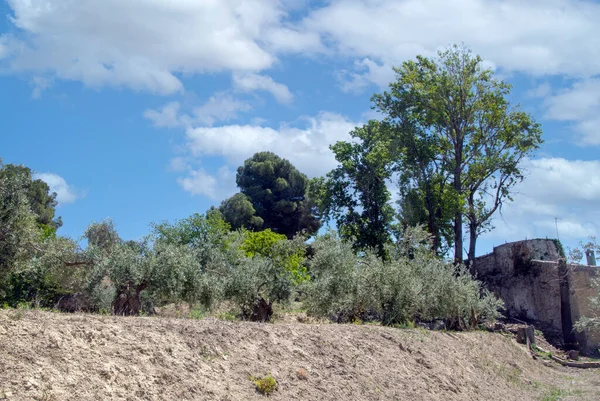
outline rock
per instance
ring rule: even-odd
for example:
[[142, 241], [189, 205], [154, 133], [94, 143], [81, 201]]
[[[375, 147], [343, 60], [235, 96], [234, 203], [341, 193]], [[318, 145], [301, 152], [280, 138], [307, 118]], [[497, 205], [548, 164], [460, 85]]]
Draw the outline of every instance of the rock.
[[568, 350], [567, 358], [570, 360], [575, 360], [575, 361], [579, 360], [579, 351], [575, 350], [570, 350], [569, 352]]

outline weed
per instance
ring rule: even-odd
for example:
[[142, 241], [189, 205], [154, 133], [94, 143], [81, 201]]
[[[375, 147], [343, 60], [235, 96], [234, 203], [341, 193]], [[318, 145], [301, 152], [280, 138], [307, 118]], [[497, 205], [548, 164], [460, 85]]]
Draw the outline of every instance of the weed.
[[252, 378], [255, 384], [257, 391], [264, 395], [268, 396], [272, 394], [277, 388], [277, 384], [276, 380], [272, 377], [273, 376], [269, 374], [262, 378]]
[[217, 315], [217, 317], [218, 319], [228, 321], [233, 321], [237, 320], [237, 318], [233, 313], [229, 312], [224, 312]]
[[193, 308], [189, 313], [189, 318], [195, 320], [201, 320], [205, 318], [206, 314], [201, 308]]
[[22, 310], [16, 310], [9, 314], [9, 318], [12, 320], [19, 320], [23, 318], [24, 314]]
[[564, 397], [568, 395], [569, 394], [565, 391], [561, 389], [555, 388], [553, 388], [546, 394], [541, 398], [541, 401], [559, 401]]

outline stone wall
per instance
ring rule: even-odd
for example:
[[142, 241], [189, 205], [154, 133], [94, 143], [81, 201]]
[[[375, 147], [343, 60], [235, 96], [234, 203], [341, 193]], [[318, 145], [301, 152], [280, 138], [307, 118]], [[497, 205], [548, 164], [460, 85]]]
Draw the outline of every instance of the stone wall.
[[596, 290], [591, 287], [591, 280], [598, 275], [598, 267], [575, 265], [567, 265], [563, 262], [559, 263], [561, 256], [555, 240], [536, 239], [505, 244], [494, 248], [492, 253], [475, 259], [472, 265], [472, 271], [475, 277], [484, 282], [489, 289], [505, 302], [505, 314], [509, 317], [535, 323], [545, 334], [558, 343], [570, 345], [577, 342], [582, 352], [589, 354], [596, 351], [600, 342], [600, 335], [573, 332], [571, 324], [584, 315], [591, 316], [593, 312], [590, 308], [589, 298]]

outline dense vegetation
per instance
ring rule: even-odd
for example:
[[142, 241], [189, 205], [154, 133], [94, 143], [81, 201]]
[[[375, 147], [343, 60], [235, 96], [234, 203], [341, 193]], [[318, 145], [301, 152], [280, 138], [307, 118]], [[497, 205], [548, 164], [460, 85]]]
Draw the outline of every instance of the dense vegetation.
[[[23, 302], [66, 310], [85, 310], [127, 315], [155, 312], [155, 307], [176, 302], [207, 310], [226, 301], [236, 306], [239, 318], [265, 322], [272, 317], [274, 303], [302, 300], [310, 314], [341, 322], [374, 321], [392, 325], [423, 321], [443, 320], [448, 328], [466, 329], [496, 316], [501, 303], [472, 278], [463, 264], [463, 225], [469, 230], [468, 260], [474, 257], [477, 236], [489, 228], [490, 217], [510, 199], [511, 188], [523, 178], [519, 163], [542, 143], [540, 127], [530, 116], [511, 106], [507, 99], [511, 88], [482, 67], [482, 60], [463, 48], [453, 47], [432, 60], [420, 56], [396, 69], [397, 79], [387, 92], [373, 96], [373, 107], [383, 114], [381, 121], [373, 120], [349, 133], [353, 140], [330, 146], [340, 165], [326, 176], [310, 180], [288, 161], [270, 152], [258, 152], [238, 168], [236, 180], [240, 192], [207, 211], [178, 221], [153, 224], [147, 236], [139, 241], [122, 240], [110, 220], [92, 223], [81, 236], [88, 244], [83, 248], [76, 240], [55, 235], [62, 222], [54, 217], [55, 196], [43, 182], [31, 179], [31, 171], [24, 166], [0, 165], [0, 302], [13, 307]], [[317, 234], [323, 224], [334, 221], [338, 230]], [[397, 185], [399, 204], [392, 205], [390, 189]], [[453, 262], [445, 258], [454, 247]]]

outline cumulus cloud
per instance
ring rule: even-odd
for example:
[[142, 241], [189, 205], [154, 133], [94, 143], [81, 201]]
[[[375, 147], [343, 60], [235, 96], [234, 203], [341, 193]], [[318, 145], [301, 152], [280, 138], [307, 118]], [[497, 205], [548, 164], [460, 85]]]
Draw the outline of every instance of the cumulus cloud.
[[144, 112], [144, 117], [148, 119], [152, 122], [154, 126], [159, 128], [170, 127], [168, 128], [178, 127], [185, 125], [183, 119], [184, 117], [180, 115], [180, 110], [181, 106], [179, 102], [169, 102], [162, 107], [158, 110], [153, 109], [149, 109]]
[[78, 191], [68, 184], [64, 178], [56, 174], [52, 173], [41, 173], [39, 174], [35, 174], [34, 178], [39, 179], [47, 183], [50, 188], [50, 192], [56, 192], [57, 196], [56, 200], [58, 201], [59, 205], [62, 205], [75, 202], [78, 199], [82, 197], [82, 194], [78, 193]]
[[279, 103], [291, 103], [293, 99], [293, 96], [286, 85], [276, 82], [270, 77], [257, 74], [251, 73], [249, 74], [234, 74], [233, 79], [234, 87], [238, 90], [246, 92], [251, 92], [259, 90], [270, 92]]
[[252, 110], [252, 106], [246, 102], [236, 99], [230, 94], [224, 92], [220, 92], [210, 97], [206, 103], [201, 106], [194, 109], [194, 114], [197, 121], [203, 124], [211, 126], [218, 121], [227, 121], [237, 118], [239, 112], [247, 112]]
[[252, 106], [246, 102], [235, 98], [230, 94], [226, 92], [219, 92], [210, 97], [204, 104], [184, 112], [181, 103], [176, 101], [167, 103], [159, 109], [149, 109], [144, 112], [144, 117], [151, 121], [156, 128], [166, 127], [168, 128], [181, 127], [189, 128], [195, 125], [210, 126], [217, 122], [232, 120], [237, 119], [239, 112], [247, 112], [252, 110]]
[[512, 71], [517, 71], [535, 75], [564, 74], [575, 76], [590, 76], [600, 72], [600, 25], [596, 24], [600, 17], [600, 4], [588, 1], [566, 0], [535, 0], [531, 1], [507, 0], [463, 0], [456, 2], [437, 0], [333, 0], [326, 6], [315, 10], [301, 23], [310, 31], [319, 33], [339, 54], [362, 59], [366, 58], [379, 63], [397, 64], [418, 54], [433, 55], [440, 48], [452, 43], [468, 42], [475, 52], [483, 54], [494, 65]]
[[310, 176], [322, 175], [337, 165], [329, 146], [337, 141], [349, 139], [348, 133], [358, 124], [339, 114], [324, 112], [314, 117], [307, 118], [307, 124], [305, 128], [294, 128], [283, 125], [278, 129], [255, 125], [228, 125], [216, 127], [200, 127], [188, 129], [186, 133], [187, 147], [194, 156], [222, 156], [233, 166], [238, 166], [246, 159], [259, 151], [272, 151], [280, 156], [288, 159], [301, 171]]
[[2, 56], [12, 52], [11, 68], [17, 71], [50, 72], [63, 79], [80, 81], [90, 86], [112, 85], [164, 94], [169, 94], [184, 90], [178, 75], [222, 71], [257, 72], [270, 67], [276, 59], [275, 51], [300, 50], [305, 48], [316, 49], [320, 43], [318, 35], [303, 32], [282, 24], [287, 14], [278, 1], [246, 0], [197, 1], [179, 0], [164, 2], [152, 0], [127, 1], [107, 0], [100, 2], [93, 0], [7, 0], [12, 12], [11, 21], [20, 32], [13, 41], [6, 34], [0, 38]]
[[569, 160], [562, 158], [542, 158], [525, 161], [524, 168], [527, 172], [527, 179], [515, 189], [514, 202], [506, 205], [503, 212], [503, 216], [497, 215], [494, 224], [497, 229], [482, 238], [492, 239], [514, 240], [537, 237], [556, 237], [556, 219], [557, 217], [559, 235], [562, 239], [575, 240], [600, 233], [600, 211], [597, 207], [600, 196], [600, 179], [595, 172], [600, 171], [600, 160]]
[[544, 101], [547, 108], [545, 118], [558, 121], [568, 122], [573, 124], [580, 144], [585, 145], [600, 145], [600, 132], [597, 127], [600, 127], [600, 78], [595, 78], [574, 83], [571, 87], [563, 90], [549, 97]]
[[205, 169], [189, 170], [187, 176], [178, 178], [177, 181], [182, 188], [193, 195], [203, 195], [212, 200], [220, 200], [235, 194], [235, 173], [227, 166], [223, 166], [213, 175], [209, 174]]
[[[305, 117], [306, 124], [302, 129], [283, 125], [277, 129], [259, 125], [260, 121], [255, 125], [226, 125], [214, 127], [195, 127], [186, 129], [186, 154], [173, 159], [170, 166], [172, 171], [187, 171], [187, 176], [178, 178], [178, 182], [183, 189], [194, 195], [204, 195], [213, 200], [218, 200], [235, 193], [235, 169], [255, 153], [261, 151], [271, 151], [289, 160], [301, 171], [311, 177], [324, 175], [337, 165], [329, 145], [341, 140], [350, 140], [349, 132], [359, 123], [351, 121], [339, 114], [323, 112], [314, 117]], [[201, 163], [204, 157], [222, 157], [226, 163], [215, 173], [209, 173], [204, 168], [192, 169], [190, 165]]]

